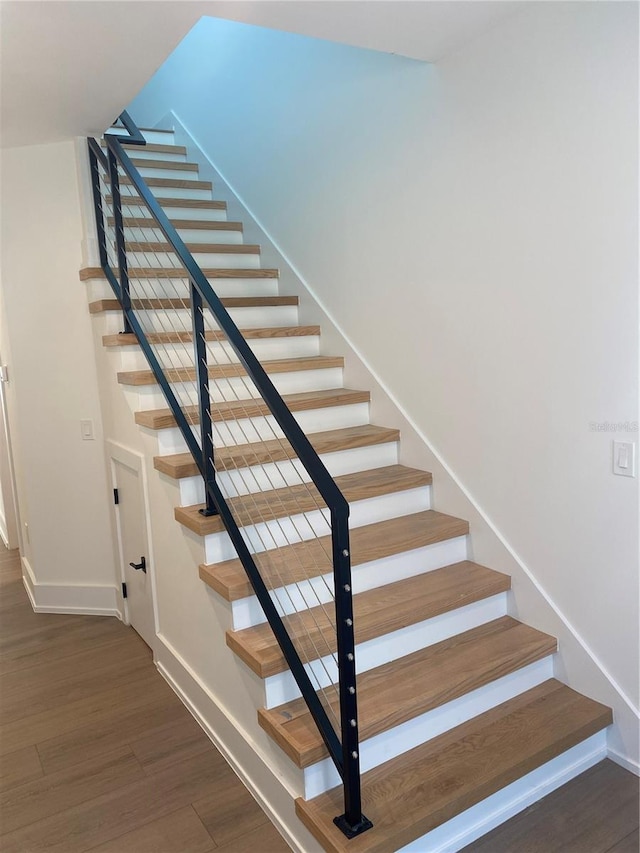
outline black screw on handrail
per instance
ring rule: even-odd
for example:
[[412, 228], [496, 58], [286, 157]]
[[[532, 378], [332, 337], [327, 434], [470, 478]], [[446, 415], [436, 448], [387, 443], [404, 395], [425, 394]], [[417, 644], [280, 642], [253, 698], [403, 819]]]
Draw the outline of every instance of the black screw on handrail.
[[[348, 517], [349, 505], [280, 395], [136, 168], [122, 148], [122, 143], [144, 145], [146, 141], [129, 115], [125, 111], [119, 118], [129, 134], [125, 136], [111, 132], [105, 135], [107, 156], [94, 138], [88, 140], [95, 213], [101, 266], [123, 310], [126, 328], [135, 334], [192, 455], [204, 480], [206, 499], [204, 514], [219, 514], [244, 567], [251, 584], [343, 782], [345, 813], [333, 820], [345, 835], [351, 838], [370, 828], [372, 823], [362, 814], [353, 613]], [[203, 311], [205, 306], [210, 310], [260, 394], [330, 510], [334, 575], [341, 738], [334, 730], [271, 597], [258, 568], [215, 477], [213, 433], [210, 409], [209, 382]], [[199, 443], [139, 322], [131, 300], [118, 171], [118, 166], [122, 168], [183, 266], [189, 281], [201, 435]], [[98, 165], [103, 167], [111, 186], [119, 272], [119, 281], [109, 264]]]

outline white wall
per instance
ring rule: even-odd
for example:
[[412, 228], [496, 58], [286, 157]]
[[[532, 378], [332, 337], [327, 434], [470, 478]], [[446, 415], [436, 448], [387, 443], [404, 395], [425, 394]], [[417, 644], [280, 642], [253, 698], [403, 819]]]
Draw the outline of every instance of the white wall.
[[[53, 145], [6, 149], [2, 153], [2, 321], [0, 348], [9, 367], [8, 400], [21, 521], [29, 526], [29, 537], [23, 536], [24, 556], [30, 568], [28, 579], [36, 598], [56, 598], [56, 590], [67, 596], [70, 605], [86, 601], [86, 589], [93, 603], [103, 601], [106, 609], [115, 604], [115, 577], [100, 412], [92, 338], [84, 283], [79, 282], [82, 231], [73, 141]], [[80, 420], [90, 418], [95, 424], [95, 441], [81, 441]]]
[[[632, 704], [638, 705], [638, 481], [611, 475], [611, 432], [593, 432], [589, 423], [638, 421], [637, 272], [637, 132], [638, 124], [637, 5], [629, 3], [545, 3], [526, 8], [436, 66], [225, 22], [211, 22], [193, 31], [130, 107], [141, 124], [155, 124], [172, 108], [296, 268], [342, 331], [434, 448], [528, 572]], [[485, 559], [491, 550], [482, 531], [473, 539], [476, 559]], [[516, 584], [516, 610], [527, 615], [527, 589]], [[623, 434], [637, 442], [637, 431]]]

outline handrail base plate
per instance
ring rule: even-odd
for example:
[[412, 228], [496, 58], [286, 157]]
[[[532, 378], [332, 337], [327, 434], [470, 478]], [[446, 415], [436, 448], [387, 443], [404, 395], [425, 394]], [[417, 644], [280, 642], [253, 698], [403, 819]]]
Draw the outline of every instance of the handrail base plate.
[[362, 815], [360, 821], [354, 825], [347, 822], [346, 813], [333, 819], [334, 823], [346, 837], [350, 839], [355, 837], [372, 828], [373, 824], [366, 816]]

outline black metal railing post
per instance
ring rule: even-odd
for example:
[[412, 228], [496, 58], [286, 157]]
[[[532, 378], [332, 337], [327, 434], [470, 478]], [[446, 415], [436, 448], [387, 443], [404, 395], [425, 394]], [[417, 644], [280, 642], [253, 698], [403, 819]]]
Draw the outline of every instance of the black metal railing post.
[[347, 837], [352, 838], [372, 827], [372, 822], [362, 814], [356, 678], [354, 621], [348, 519], [348, 506], [346, 512], [331, 510], [332, 545], [334, 573], [337, 650], [337, 659], [339, 674], [339, 692], [345, 813], [334, 819], [334, 823]]
[[104, 214], [102, 207], [102, 195], [100, 191], [100, 181], [97, 157], [90, 144], [88, 149], [95, 218], [100, 262], [101, 266], [104, 268], [108, 262]]
[[194, 283], [190, 280], [190, 297], [192, 320], [193, 342], [194, 348], [201, 436], [202, 463], [201, 470], [203, 474], [205, 489], [205, 507], [199, 511], [204, 516], [218, 515], [218, 511], [212, 497], [215, 478], [213, 428], [209, 387], [208, 362], [205, 338], [205, 329], [202, 296]]
[[119, 269], [119, 274], [124, 325], [123, 334], [132, 333], [132, 329], [128, 317], [128, 313], [131, 309], [130, 287], [122, 211], [117, 159], [111, 148], [108, 148], [108, 163], [112, 197], [116, 246]]

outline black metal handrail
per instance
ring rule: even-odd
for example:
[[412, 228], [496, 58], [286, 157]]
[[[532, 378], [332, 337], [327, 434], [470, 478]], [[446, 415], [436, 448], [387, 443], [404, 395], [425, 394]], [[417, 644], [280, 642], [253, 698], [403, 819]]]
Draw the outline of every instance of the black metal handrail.
[[[125, 332], [134, 333], [203, 478], [206, 498], [203, 514], [219, 514], [242, 563], [255, 593], [343, 782], [345, 812], [334, 821], [349, 838], [371, 827], [371, 822], [362, 814], [352, 593], [348, 516], [348, 503], [217, 295], [122, 146], [126, 144], [145, 145], [146, 141], [130, 116], [124, 111], [119, 118], [128, 134], [105, 133], [106, 154], [94, 138], [89, 139], [88, 144], [101, 266], [122, 308]], [[204, 346], [203, 305], [210, 309], [217, 323], [326, 504], [330, 513], [335, 596], [337, 655], [339, 678], [340, 738], [336, 733], [315, 690], [227, 502], [216, 481], [212, 426], [209, 408], [207, 355]], [[122, 168], [179, 260], [189, 280], [201, 434], [199, 443], [143, 330], [131, 301], [118, 168]], [[104, 214], [100, 189], [100, 165], [105, 172], [111, 189], [118, 268], [117, 277], [109, 262]]]

